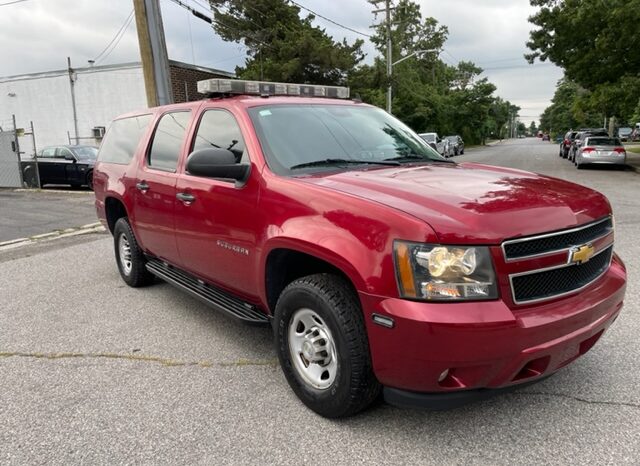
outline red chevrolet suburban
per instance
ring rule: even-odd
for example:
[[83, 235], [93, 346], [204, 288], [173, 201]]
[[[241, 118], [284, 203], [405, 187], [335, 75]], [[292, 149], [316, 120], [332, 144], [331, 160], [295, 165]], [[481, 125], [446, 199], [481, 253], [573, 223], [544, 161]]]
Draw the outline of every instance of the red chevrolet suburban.
[[382, 391], [387, 401], [398, 406], [451, 407], [544, 378], [588, 351], [617, 317], [622, 307], [626, 282], [625, 266], [614, 252], [614, 219], [607, 198], [593, 190], [561, 180], [522, 171], [473, 163], [455, 163], [443, 158], [407, 126], [380, 109], [349, 99], [347, 88], [229, 80], [209, 80], [198, 83], [205, 100], [150, 109], [117, 118], [110, 126], [99, 152], [93, 177], [98, 217], [114, 236], [116, 262], [123, 280], [132, 287], [150, 285], [157, 276], [221, 311], [246, 322], [272, 324], [277, 352], [286, 379], [299, 398], [314, 411], [326, 417], [348, 416], [366, 408]]

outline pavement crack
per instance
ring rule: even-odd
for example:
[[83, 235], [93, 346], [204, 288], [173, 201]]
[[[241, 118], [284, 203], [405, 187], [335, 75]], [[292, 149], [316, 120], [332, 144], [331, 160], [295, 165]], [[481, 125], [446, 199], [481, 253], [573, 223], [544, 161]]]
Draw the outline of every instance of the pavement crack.
[[218, 367], [268, 366], [276, 367], [277, 363], [277, 359], [247, 359], [241, 358], [236, 360], [226, 361], [210, 361], [206, 360], [194, 361], [188, 361], [141, 354], [129, 354], [98, 352], [94, 353], [72, 352], [43, 353], [37, 352], [0, 352], [0, 359], [5, 358], [24, 358], [50, 360], [77, 359], [101, 359], [122, 360], [146, 363], [152, 363], [159, 364], [166, 367], [175, 367], [194, 366], [203, 368]]
[[512, 395], [521, 395], [525, 396], [529, 395], [538, 396], [546, 396], [563, 398], [583, 403], [589, 404], [600, 405], [604, 405], [623, 406], [638, 409], [640, 408], [640, 404], [636, 403], [622, 401], [602, 400], [597, 400], [589, 399], [563, 393], [545, 392], [521, 391], [512, 393]]

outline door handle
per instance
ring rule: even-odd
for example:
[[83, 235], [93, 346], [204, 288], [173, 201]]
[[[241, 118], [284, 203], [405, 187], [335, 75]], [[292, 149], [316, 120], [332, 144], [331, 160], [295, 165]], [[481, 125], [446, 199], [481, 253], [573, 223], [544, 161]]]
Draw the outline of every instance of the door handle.
[[136, 185], [136, 189], [144, 193], [145, 192], [148, 190], [149, 190], [149, 185], [145, 183], [147, 182], [141, 181], [143, 182], [138, 182]]
[[194, 202], [196, 198], [192, 194], [186, 193], [177, 193], [176, 196], [178, 200], [182, 201], [185, 205], [189, 205]]

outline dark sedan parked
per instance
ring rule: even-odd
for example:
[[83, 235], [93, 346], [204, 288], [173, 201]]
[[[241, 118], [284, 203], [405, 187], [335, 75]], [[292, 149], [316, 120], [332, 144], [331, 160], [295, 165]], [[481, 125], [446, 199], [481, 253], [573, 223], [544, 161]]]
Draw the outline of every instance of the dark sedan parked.
[[577, 131], [570, 131], [565, 134], [563, 139], [560, 141], [559, 152], [559, 156], [563, 158], [567, 158], [569, 154], [572, 144], [575, 138], [578, 133]]
[[[73, 187], [87, 186], [93, 190], [93, 168], [95, 164], [97, 155], [97, 148], [91, 146], [67, 145], [47, 147], [37, 152], [37, 165], [41, 186], [48, 184], [58, 184], [69, 185]], [[23, 172], [25, 180], [36, 180], [34, 161], [23, 161]]]

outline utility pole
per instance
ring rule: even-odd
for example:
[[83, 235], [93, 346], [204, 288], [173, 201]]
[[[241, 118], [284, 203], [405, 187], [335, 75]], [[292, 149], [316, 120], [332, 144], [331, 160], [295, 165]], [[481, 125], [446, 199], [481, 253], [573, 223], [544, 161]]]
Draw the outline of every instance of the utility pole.
[[391, 113], [392, 105], [392, 72], [393, 62], [392, 58], [391, 19], [391, 13], [395, 8], [392, 3], [392, 0], [370, 0], [368, 2], [377, 7], [378, 4], [384, 1], [384, 8], [371, 11], [375, 14], [383, 12], [385, 13], [385, 20], [384, 25], [386, 30], [387, 46], [386, 62], [387, 66], [387, 78], [388, 82], [386, 100], [386, 108], [387, 112]]
[[387, 39], [387, 77], [388, 81], [387, 96], [387, 112], [391, 114], [392, 104], [392, 52], [391, 29], [391, 19], [390, 0], [385, 0], [385, 15]]
[[133, 0], [135, 13], [136, 23], [148, 105], [150, 107], [169, 104], [173, 102], [167, 52], [159, 0]]
[[67, 57], [68, 73], [69, 77], [72, 107], [74, 127], [74, 131], [75, 143], [77, 144], [79, 140], [78, 122], [77, 113], [76, 101], [75, 96], [75, 85], [76, 77], [74, 76], [74, 72], [71, 66], [71, 62], [70, 57]]

